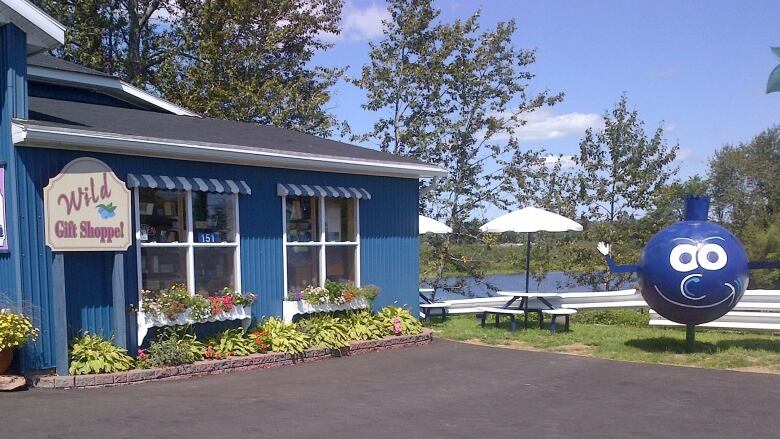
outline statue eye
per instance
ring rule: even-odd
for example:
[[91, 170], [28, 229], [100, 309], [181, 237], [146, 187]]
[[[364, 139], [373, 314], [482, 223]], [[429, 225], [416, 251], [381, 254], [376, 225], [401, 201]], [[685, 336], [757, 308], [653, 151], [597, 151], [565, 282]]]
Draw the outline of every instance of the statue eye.
[[697, 247], [691, 244], [680, 244], [673, 248], [669, 257], [669, 261], [672, 268], [679, 272], [688, 272], [698, 268], [696, 257]]
[[697, 259], [700, 266], [707, 270], [718, 270], [722, 268], [726, 265], [728, 259], [725, 251], [719, 244], [704, 244], [698, 251]]

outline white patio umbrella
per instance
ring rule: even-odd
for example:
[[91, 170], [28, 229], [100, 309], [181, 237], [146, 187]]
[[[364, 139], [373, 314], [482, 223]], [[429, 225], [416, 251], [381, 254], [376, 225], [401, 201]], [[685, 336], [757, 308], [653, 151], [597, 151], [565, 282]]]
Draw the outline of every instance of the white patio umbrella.
[[452, 229], [444, 223], [438, 221], [431, 218], [419, 215], [419, 234], [424, 234], [428, 233], [441, 234], [451, 233]]
[[582, 231], [583, 227], [575, 221], [549, 211], [533, 207], [526, 207], [519, 210], [508, 213], [492, 220], [480, 227], [480, 230], [484, 232], [501, 233], [510, 231], [518, 233], [527, 233], [526, 256], [526, 273], [525, 292], [529, 292], [531, 242], [533, 233], [541, 231], [557, 232], [572, 231]]

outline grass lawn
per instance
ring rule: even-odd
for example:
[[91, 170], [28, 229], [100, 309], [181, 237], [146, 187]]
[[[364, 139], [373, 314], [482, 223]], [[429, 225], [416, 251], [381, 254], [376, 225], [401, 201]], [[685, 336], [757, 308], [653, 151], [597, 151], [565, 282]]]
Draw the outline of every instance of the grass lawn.
[[480, 321], [472, 315], [451, 317], [445, 322], [435, 321], [431, 326], [437, 336], [447, 339], [502, 346], [511, 348], [548, 351], [591, 356], [610, 359], [725, 369], [780, 373], [780, 335], [767, 332], [724, 331], [699, 328], [696, 334], [696, 352], [689, 354], [684, 354], [685, 331], [681, 328], [661, 328], [647, 326], [648, 314], [631, 311], [592, 311], [579, 313], [573, 320], [569, 332], [563, 332], [563, 324], [559, 325], [559, 332], [551, 333], [547, 328], [539, 329], [538, 321], [533, 316], [529, 320], [529, 330], [523, 330], [521, 320], [515, 333], [509, 331], [509, 318], [502, 318], [501, 324], [497, 329], [491, 317], [485, 328], [480, 328]]

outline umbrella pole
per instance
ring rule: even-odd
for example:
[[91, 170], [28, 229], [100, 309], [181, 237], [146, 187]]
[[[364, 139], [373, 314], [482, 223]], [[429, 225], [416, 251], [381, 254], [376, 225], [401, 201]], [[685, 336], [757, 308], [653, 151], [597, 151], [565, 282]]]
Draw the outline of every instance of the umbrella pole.
[[530, 270], [531, 243], [531, 232], [527, 233], [526, 256], [526, 263], [525, 272], [526, 276], [525, 283], [525, 292], [527, 293], [529, 292]]

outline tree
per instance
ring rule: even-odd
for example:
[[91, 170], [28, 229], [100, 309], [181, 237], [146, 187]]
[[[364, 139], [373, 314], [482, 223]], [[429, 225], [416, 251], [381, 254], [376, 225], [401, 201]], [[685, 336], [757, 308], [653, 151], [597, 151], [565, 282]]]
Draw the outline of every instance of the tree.
[[780, 125], [762, 132], [749, 142], [736, 145], [727, 144], [717, 151], [709, 163], [709, 181], [711, 189], [713, 213], [717, 221], [727, 225], [739, 236], [750, 224], [766, 228], [776, 215], [780, 215]]
[[[732, 231], [746, 247], [751, 260], [764, 260], [773, 261], [780, 260], [780, 186], [780, 126], [775, 126], [759, 134], [748, 142], [735, 145], [727, 144], [717, 151], [709, 163], [708, 175], [712, 198], [712, 211], [714, 218]], [[751, 287], [780, 288], [780, 270], [759, 270], [751, 272]]]
[[[579, 169], [577, 180], [580, 204], [583, 208], [583, 217], [589, 224], [583, 235], [583, 241], [589, 243], [603, 241], [611, 244], [618, 260], [638, 260], [639, 249], [636, 243], [643, 243], [650, 235], [648, 230], [638, 226], [637, 219], [655, 208], [657, 197], [676, 170], [672, 165], [679, 147], [675, 145], [669, 146], [663, 136], [663, 128], [659, 126], [650, 137], [645, 134], [644, 125], [637, 110], [629, 110], [627, 96], [623, 94], [613, 109], [603, 115], [603, 129], [597, 131], [589, 127], [580, 143], [580, 154], [576, 159]], [[572, 274], [578, 283], [610, 289], [625, 281], [625, 276], [614, 277], [604, 270], [603, 262], [599, 254], [591, 247], [573, 247], [574, 264], [580, 271]]]
[[512, 41], [516, 26], [514, 21], [499, 22], [493, 30], [481, 31], [477, 13], [467, 19], [446, 23], [437, 22], [439, 11], [432, 7], [431, 1], [393, 0], [389, 2], [390, 20], [385, 23], [385, 37], [380, 43], [370, 45], [370, 60], [353, 83], [365, 91], [367, 100], [362, 107], [379, 115], [370, 132], [355, 136], [356, 140], [375, 142], [382, 150], [413, 157], [449, 170], [449, 176], [429, 186], [420, 201], [421, 213], [448, 222], [454, 233], [431, 243], [436, 269], [431, 278], [435, 286], [441, 286], [447, 266], [453, 267], [479, 278], [487, 261], [480, 258], [480, 252], [465, 254], [455, 244], [459, 242], [488, 242], [492, 239], [470, 233], [466, 225], [477, 211], [491, 205], [507, 208], [513, 200], [501, 189], [509, 185], [513, 169], [524, 165], [533, 154], [521, 151], [513, 130], [523, 124], [523, 115], [561, 100], [562, 95], [546, 92], [530, 94], [527, 86], [534, 75], [526, 69], [535, 61], [535, 52], [514, 48]]
[[170, 24], [166, 18], [167, 10], [171, 8], [171, 0], [35, 0], [35, 3], [67, 27], [66, 44], [60, 49], [55, 50], [55, 54], [82, 65], [117, 76], [140, 87], [152, 87], [156, 84], [155, 73], [162, 62], [177, 49], [171, 44], [169, 28]]
[[54, 53], [69, 60], [119, 77], [185, 107], [211, 117], [268, 124], [328, 136], [337, 125], [337, 120], [327, 109], [331, 88], [343, 73], [343, 69], [329, 69], [310, 65], [313, 55], [330, 47], [321, 37], [325, 33], [338, 34], [342, 0], [37, 0], [38, 4], [68, 27], [66, 46]]
[[321, 35], [327, 33], [337, 34], [343, 0], [176, 0], [173, 36], [180, 50], [167, 60], [160, 71], [158, 88], [167, 99], [194, 109], [207, 116], [273, 125], [325, 136], [330, 134], [336, 123], [335, 117], [326, 110], [331, 88], [342, 74], [344, 70], [309, 66], [315, 52], [328, 49], [332, 45], [322, 40]]

